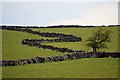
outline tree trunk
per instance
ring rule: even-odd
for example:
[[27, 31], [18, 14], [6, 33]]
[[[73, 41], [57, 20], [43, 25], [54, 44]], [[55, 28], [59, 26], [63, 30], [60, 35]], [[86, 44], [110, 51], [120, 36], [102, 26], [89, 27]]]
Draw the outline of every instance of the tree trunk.
[[93, 52], [96, 52], [96, 48], [94, 46], [93, 48]]

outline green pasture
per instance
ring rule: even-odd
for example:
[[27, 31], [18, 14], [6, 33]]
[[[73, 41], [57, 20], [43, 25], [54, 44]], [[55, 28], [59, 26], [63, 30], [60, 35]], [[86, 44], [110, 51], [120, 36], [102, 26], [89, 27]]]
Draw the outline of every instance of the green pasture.
[[[37, 64], [32, 64], [21, 66], [17, 66], [11, 67], [13, 66], [2, 67], [2, 77], [5, 78], [113, 78], [118, 77], [118, 58], [87, 58], [85, 59], [80, 59], [68, 61], [58, 62], [49, 62]], [[17, 59], [32, 58], [38, 56], [49, 56], [62, 55], [67, 53], [63, 53], [54, 51], [47, 49], [38, 48], [24, 45], [20, 45], [22, 40], [27, 38], [40, 39], [44, 38], [45, 39], [53, 39], [48, 37], [43, 37], [36, 35], [31, 34], [23, 32], [19, 32], [13, 31], [3, 30], [2, 33], [2, 58], [5, 59]], [[37, 29], [32, 29], [34, 30], [44, 32], [50, 32], [59, 33], [70, 34], [82, 37], [82, 42], [66, 42], [42, 43], [42, 44], [58, 46], [59, 47], [66, 47], [75, 50], [83, 50], [92, 51], [92, 49], [85, 46], [86, 42], [86, 39], [91, 35], [92, 35], [93, 30], [96, 30], [96, 28], [35, 28]], [[108, 43], [108, 48], [102, 49], [99, 50], [102, 51], [118, 51], [118, 32], [117, 27], [110, 27], [106, 29], [110, 29], [112, 31], [111, 36], [111, 41], [112, 42]]]
[[87, 59], [80, 59], [69, 61], [57, 62], [53, 62], [37, 64], [33, 64], [21, 66], [9, 67], [5, 67], [1, 68], [3, 69], [3, 78], [114, 78], [118, 77], [118, 61], [117, 63], [118, 59], [116, 58], [105, 58], [101, 59], [93, 58], [89, 59], [85, 58]]
[[[45, 32], [53, 32], [57, 33], [72, 34], [73, 35], [82, 37], [82, 42], [64, 42], [50, 43], [43, 43], [47, 45], [52, 45], [58, 47], [65, 47], [75, 50], [83, 50], [92, 51], [92, 48], [86, 47], [86, 41], [88, 38], [88, 37], [92, 35], [93, 31], [97, 30], [95, 29], [97, 28], [41, 28], [37, 29], [33, 29], [33, 30]], [[112, 42], [108, 43], [108, 47], [103, 49], [98, 50], [101, 51], [113, 51], [111, 52], [116, 51], [118, 51], [118, 27], [107, 27], [104, 29], [108, 29], [111, 30], [111, 41]]]
[[[64, 53], [52, 51], [53, 50], [47, 50], [49, 49], [44, 50], [43, 48], [32, 47], [25, 45], [21, 45], [21, 43], [23, 39], [28, 39], [26, 38], [33, 39], [31, 38], [36, 39], [46, 39], [46, 38], [47, 37], [42, 37], [40, 36], [27, 33], [23, 32], [19, 32], [13, 31], [3, 30], [2, 33], [2, 54], [3, 52], [2, 57], [4, 59], [17, 59], [32, 58], [38, 56], [51, 56], [60, 55], [64, 54]], [[51, 39], [52, 38], [47, 38], [47, 39]]]

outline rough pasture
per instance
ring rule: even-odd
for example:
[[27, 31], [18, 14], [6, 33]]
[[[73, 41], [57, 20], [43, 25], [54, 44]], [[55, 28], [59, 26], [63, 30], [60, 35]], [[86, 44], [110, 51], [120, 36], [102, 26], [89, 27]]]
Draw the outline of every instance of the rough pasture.
[[19, 65], [32, 64], [38, 63], [51, 62], [56, 62], [61, 61], [72, 60], [86, 58], [109, 58], [107, 57], [115, 58], [119, 58], [120, 57], [120, 53], [118, 52], [86, 52], [80, 51], [82, 52], [78, 51], [80, 52], [72, 52], [74, 53], [70, 54], [71, 53], [63, 55], [59, 56], [45, 57], [38, 57], [40, 56], [33, 58], [28, 59], [14, 60], [2, 60], [1, 64], [2, 62], [2, 66], [15, 66]]
[[[93, 34], [91, 33], [97, 29], [95, 28], [58, 28], [60, 29], [56, 28], [33, 28], [32, 30], [36, 31], [49, 32], [61, 33], [66, 34], [70, 34], [82, 37], [82, 42], [65, 42], [51, 43], [43, 43], [43, 44], [56, 46], [57, 47], [65, 47], [69, 48], [73, 50], [84, 50], [91, 51], [93, 50], [85, 46], [87, 38], [91, 35]], [[108, 43], [108, 48], [101, 49], [98, 51], [103, 51], [114, 52], [118, 51], [118, 27], [105, 27], [108, 29], [112, 31], [111, 36], [111, 41], [112, 42]]]
[[[71, 61], [67, 61], [51, 63], [46, 63], [30, 65], [20, 66], [18, 68], [18, 66], [11, 68], [13, 67], [3, 67], [3, 77], [8, 77], [6, 78], [15, 77], [44, 77], [44, 78], [47, 77], [58, 77], [56, 78], [63, 77], [70, 77], [68, 78], [73, 77], [83, 78], [96, 77], [101, 78], [101, 77], [105, 78], [110, 77], [110, 78], [117, 77], [117, 70], [118, 72], [117, 67], [118, 64], [117, 61], [119, 59], [115, 58], [108, 58], [98, 59], [94, 58], [96, 59], [90, 58], [92, 59], [80, 59]], [[53, 51], [55, 54], [50, 53], [52, 54], [49, 55], [59, 55], [59, 52]], [[31, 51], [31, 50], [36, 48], [32, 47], [32, 48], [28, 46], [25, 47], [29, 47], [28, 51]], [[115, 51], [115, 52], [117, 51], [115, 47], [114, 46], [111, 50], [110, 48], [111, 51]], [[69, 47], [73, 46], [74, 48], [74, 50], [76, 45], [74, 43], [70, 43], [71, 44], [73, 44]], [[63, 47], [66, 46], [66, 45], [65, 42], [61, 42], [61, 43], [63, 46]], [[73, 34], [68, 32], [72, 32], [73, 31], [66, 31], [67, 34]], [[21, 58], [24, 57], [26, 57], [26, 51], [23, 57], [22, 55]], [[29, 52], [27, 55], [27, 56], [32, 54], [32, 52]], [[33, 75], [31, 72], [30, 72], [31, 70], [35, 72]], [[80, 47], [76, 50], [81, 50], [81, 44]], [[36, 50], [34, 53], [35, 55], [35, 53], [37, 50], [41, 50], [41, 48], [37, 49]], [[45, 51], [47, 52], [52, 51], [47, 49]], [[43, 52], [39, 52], [39, 55], [41, 55], [42, 53]], [[116, 40], [115, 36], [111, 36], [115, 38], [112, 38]], [[25, 38], [25, 37], [20, 40], [20, 41], [27, 38]], [[65, 53], [60, 53], [60, 55], [63, 54], [67, 54]], [[43, 56], [47, 54], [43, 53], [43, 55]], [[78, 32], [73, 32], [75, 34]], [[116, 44], [111, 43], [114, 45]], [[16, 53], [14, 56], [17, 55]], [[34, 55], [31, 56], [31, 57], [33, 56], [34, 58]], [[15, 31], [16, 35], [18, 32], [16, 33]], [[68, 44], [69, 44], [69, 42], [67, 42]], [[106, 50], [110, 51], [109, 50], [109, 49]], [[13, 36], [12, 34], [11, 37]], [[53, 45], [55, 44], [54, 42]], [[15, 46], [14, 48], [16, 49]], [[58, 64], [56, 65], [53, 64]], [[65, 44], [64, 46], [63, 43], [64, 44]], [[22, 45], [24, 46], [26, 45]], [[84, 50], [83, 48], [82, 50]], [[5, 56], [4, 54], [3, 56]], [[64, 32], [64, 29], [63, 30]], [[82, 29], [81, 30], [82, 32]], [[31, 38], [32, 40], [32, 37]], [[12, 43], [12, 40], [11, 41]], [[24, 52], [24, 49], [23, 50]], [[30, 50], [29, 50], [30, 49], [32, 49]], [[16, 51], [17, 53], [17, 50]], [[49, 51], [46, 51], [47, 50]], [[8, 55], [9, 57], [9, 54]], [[12, 56], [11, 57], [12, 59]], [[63, 63], [65, 64], [62, 64]], [[42, 66], [43, 65], [45, 66]], [[76, 73], [73, 73], [74, 72]], [[19, 75], [20, 74], [22, 75]], [[38, 74], [40, 75], [37, 75]], [[74, 76], [71, 76], [72, 75]]]
[[37, 64], [28, 65], [20, 66], [15, 66], [3, 67], [2, 70], [2, 77], [5, 78], [117, 78], [118, 76], [118, 58], [96, 58], [98, 59], [94, 58], [86, 58], [84, 59], [79, 59], [67, 61], [57, 62], [52, 62]]
[[[44, 45], [39, 43], [48, 42], [75, 42], [82, 41], [82, 38], [81, 37], [77, 37], [72, 35], [57, 33], [51, 33], [36, 31], [34, 31], [28, 28], [24, 28], [13, 26], [2, 26], [2, 29], [5, 30], [10, 30], [22, 32], [26, 32], [32, 34], [38, 35], [41, 36], [48, 37], [59, 38], [57, 39], [51, 39], [53, 40], [45, 39], [47, 40], [41, 39], [26, 39], [22, 40], [22, 43], [20, 44], [32, 46], [45, 49], [49, 49], [61, 52], [65, 52], [72, 53], [72, 55], [67, 54], [69, 55], [67, 55], [67, 59], [72, 60], [72, 59], [87, 58], [95, 57], [98, 58], [110, 57], [115, 58], [120, 57], [120, 55], [119, 55], [120, 53], [116, 53], [117, 52], [113, 53], [110, 52], [106, 53], [105, 52], [101, 53], [97, 52], [96, 54], [96, 52], [91, 54], [91, 52], [87, 52], [86, 54], [86, 51], [80, 50], [82, 51], [78, 51], [66, 48], [61, 48], [48, 45]], [[18, 60], [3, 60], [2, 62], [2, 66], [10, 66], [21, 65], [28, 64], [37, 63], [41, 63], [46, 62], [45, 59], [46, 58], [38, 57], [36, 58], [33, 59], [33, 58], [29, 60], [30, 59]], [[60, 56], [48, 57], [50, 58], [50, 61], [62, 61], [66, 60], [64, 55]], [[57, 57], [57, 59], [55, 58]]]
[[42, 48], [38, 48], [25, 45], [21, 45], [22, 40], [27, 38], [31, 39], [29, 38], [33, 39], [31, 38], [40, 39], [52, 39], [50, 38], [43, 37], [36, 35], [30, 34], [22, 32], [18, 32], [14, 31], [3, 30], [2, 33], [2, 39], [3, 37], [2, 44], [2, 49], [3, 55], [2, 53], [2, 58], [6, 60], [13, 59], [18, 59], [31, 58], [37, 56], [52, 56], [64, 54], [66, 53], [57, 52], [57, 55], [56, 52], [48, 49], [43, 50], [45, 49]]

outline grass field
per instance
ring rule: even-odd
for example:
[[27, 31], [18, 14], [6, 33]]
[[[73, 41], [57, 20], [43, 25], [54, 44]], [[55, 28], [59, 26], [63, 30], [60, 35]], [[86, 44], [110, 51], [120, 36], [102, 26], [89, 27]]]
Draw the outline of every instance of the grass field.
[[20, 77], [25, 78], [62, 78], [60, 77], [65, 78], [114, 78], [118, 77], [118, 59], [116, 58], [112, 59], [114, 58], [108, 58], [98, 59], [93, 58], [89, 59], [81, 59], [69, 61], [57, 62], [45, 63], [39, 64], [27, 65], [23, 66], [9, 67], [3, 67], [3, 77], [10, 78], [22, 78]]
[[[70, 34], [82, 37], [82, 42], [65, 42], [51, 43], [45, 43], [43, 44], [49, 45], [53, 45], [59, 47], [67, 47], [74, 50], [83, 50], [92, 51], [92, 49], [87, 47], [86, 46], [86, 40], [87, 40], [89, 36], [91, 36], [94, 30], [95, 32], [96, 28], [41, 28], [39, 29], [32, 29], [35, 30], [45, 32], [54, 32], [59, 33]], [[100, 51], [118, 51], [118, 27], [108, 27], [106, 28], [112, 31], [111, 36], [111, 41], [108, 45], [108, 48], [100, 49]]]
[[[64, 53], [58, 52], [57, 52], [50, 50], [47, 49], [45, 50], [41, 48], [32, 47], [24, 45], [21, 45], [22, 40], [27, 38], [31, 39], [29, 38], [37, 38], [35, 39], [44, 38], [44, 39], [47, 37], [43, 37], [36, 35], [30, 34], [22, 32], [18, 32], [14, 31], [3, 30], [3, 34], [2, 39], [3, 37], [2, 43], [3, 43], [2, 45], [3, 49], [2, 47], [3, 54], [2, 58], [5, 59], [19, 59], [30, 58], [38, 56], [51, 56], [60, 55]], [[49, 39], [51, 38], [46, 38]]]
[[[69, 61], [57, 62], [53, 62], [38, 64], [33, 64], [21, 66], [9, 67], [4, 67], [2, 68], [3, 74], [3, 78], [28, 78], [26, 77], [35, 78], [76, 78], [113, 78], [118, 77], [118, 58], [91, 58], [87, 59], [80, 59]], [[62, 55], [67, 53], [63, 53], [50, 50], [46, 49], [45, 50], [41, 48], [32, 47], [24, 45], [21, 45], [21, 41], [24, 39], [29, 38], [39, 38], [50, 39], [52, 38], [38, 36], [36, 35], [26, 33], [22, 32], [18, 32], [14, 31], [3, 30], [2, 33], [3, 33], [2, 42], [2, 49], [3, 59], [18, 59], [29, 58], [39, 56], [49, 56]], [[54, 28], [42, 28], [38, 29], [32, 29], [35, 30], [45, 32], [55, 32], [59, 33], [70, 34], [82, 37], [83, 41], [81, 42], [70, 42], [46, 43], [42, 43], [48, 45], [52, 45], [60, 47], [65, 47], [76, 50], [86, 50], [90, 51], [93, 49], [88, 48], [85, 46], [86, 40], [92, 33], [96, 28], [58, 28], [60, 29]], [[118, 32], [117, 27], [111, 27], [110, 30], [112, 30], [111, 36], [112, 38], [110, 39], [112, 39], [110, 43], [108, 43], [108, 48], [99, 50], [102, 51], [118, 51]]]

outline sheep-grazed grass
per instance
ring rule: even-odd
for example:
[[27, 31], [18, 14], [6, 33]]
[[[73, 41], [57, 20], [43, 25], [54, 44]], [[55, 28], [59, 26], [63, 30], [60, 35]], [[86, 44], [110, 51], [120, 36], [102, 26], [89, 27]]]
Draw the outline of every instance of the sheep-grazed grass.
[[[42, 39], [42, 38], [46, 39], [46, 38], [47, 37], [43, 37], [36, 35], [30, 34], [23, 32], [19, 32], [13, 31], [3, 30], [2, 33], [2, 54], [3, 52], [2, 58], [5, 59], [17, 59], [32, 58], [38, 56], [52, 56], [64, 54], [64, 53], [52, 51], [52, 50], [45, 49], [45, 50], [42, 48], [38, 48], [25, 45], [23, 45], [21, 44], [22, 40], [27, 38], [31, 39], [33, 38], [38, 39]], [[51, 39], [52, 38], [47, 38], [47, 39]]]
[[21, 66], [8, 67], [4, 67], [2, 68], [3, 70], [3, 78], [117, 78], [118, 76], [118, 59], [116, 58], [91, 58], [87, 59], [88, 58], [84, 59], [80, 59], [68, 61], [58, 62], [53, 62], [33, 64]]
[[[97, 30], [95, 29], [97, 28], [42, 28], [38, 29], [32, 29], [35, 30], [45, 32], [53, 32], [66, 34], [70, 34], [82, 37], [82, 42], [64, 42], [50, 43], [43, 43], [47, 45], [52, 45], [58, 47], [66, 47], [70, 48], [74, 50], [83, 50], [92, 51], [92, 48], [90, 48], [86, 47], [86, 41], [88, 38], [88, 37], [92, 35], [93, 31]], [[118, 51], [118, 27], [105, 27], [110, 30], [111, 30], [112, 34], [111, 32], [111, 41], [112, 42], [108, 43], [108, 47], [106, 48], [101, 49], [98, 51], [109, 51], [113, 52], [114, 51]]]
[[[51, 62], [36, 64], [24, 65], [26, 66], [3, 67], [3, 78], [29, 78], [27, 77], [34, 78], [113, 78], [118, 77], [118, 58], [89, 58], [84, 59], [79, 59], [70, 61], [56, 62]], [[35, 39], [33, 38], [42, 39], [40, 38], [48, 39], [52, 39], [48, 37], [42, 37], [37, 35], [29, 34], [24, 32], [20, 32], [4, 30], [2, 32], [2, 49], [3, 59], [17, 59], [32, 58], [38, 56], [49, 56], [62, 55], [67, 53], [63, 53], [50, 50], [46, 49], [39, 48], [23, 45], [21, 45], [21, 41], [24, 39], [28, 38]], [[86, 50], [91, 51], [93, 50], [85, 46], [86, 40], [91, 34], [92, 36], [92, 31], [96, 29], [96, 28], [54, 28], [40, 28], [38, 29], [32, 29], [35, 30], [45, 32], [53, 32], [66, 34], [70, 34], [82, 37], [83, 41], [81, 42], [66, 42], [48, 43], [43, 43], [43, 44], [56, 46], [61, 47], [66, 47], [75, 50]], [[108, 43], [108, 48], [102, 49], [99, 51], [118, 51], [118, 32], [117, 27], [107, 27], [112, 30], [111, 39], [112, 39], [110, 43]]]

